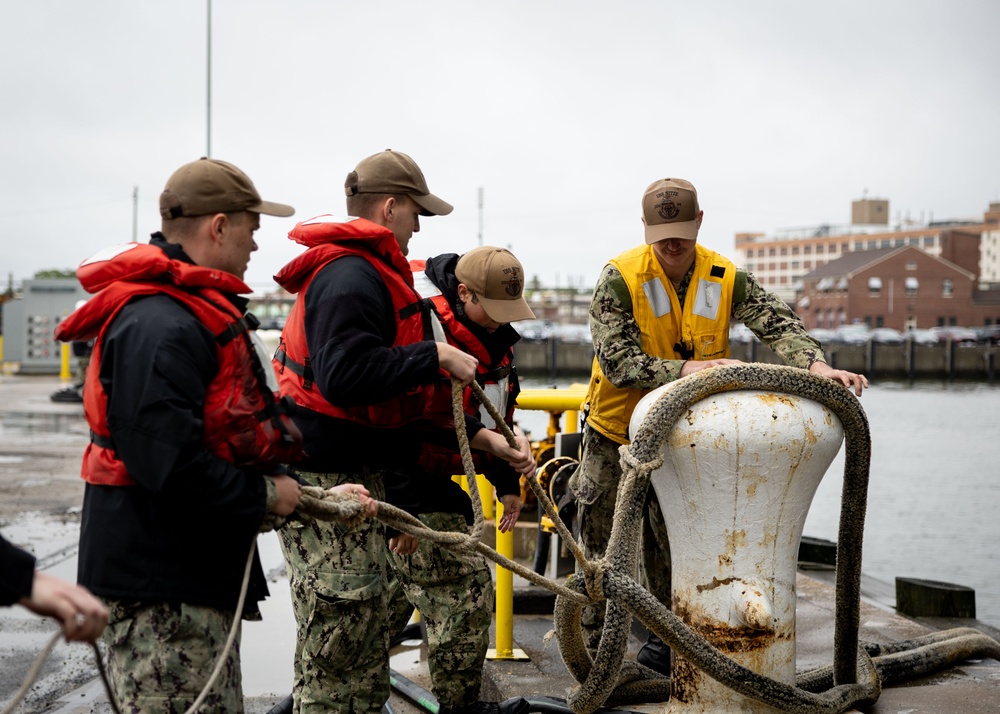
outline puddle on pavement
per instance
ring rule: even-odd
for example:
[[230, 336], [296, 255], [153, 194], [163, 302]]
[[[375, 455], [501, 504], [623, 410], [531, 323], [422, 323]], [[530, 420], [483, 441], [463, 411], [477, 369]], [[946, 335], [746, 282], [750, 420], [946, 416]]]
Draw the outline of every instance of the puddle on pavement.
[[0, 434], [17, 435], [46, 434], [88, 434], [88, 428], [82, 412], [69, 414], [62, 413], [16, 412], [9, 412], [2, 415], [0, 419]]

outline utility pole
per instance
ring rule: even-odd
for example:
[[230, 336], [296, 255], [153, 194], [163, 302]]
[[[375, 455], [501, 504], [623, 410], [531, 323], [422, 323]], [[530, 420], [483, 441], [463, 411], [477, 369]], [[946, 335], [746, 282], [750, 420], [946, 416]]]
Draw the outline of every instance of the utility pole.
[[138, 187], [136, 184], [133, 188], [133, 192], [132, 196], [133, 200], [133, 210], [132, 233], [132, 242], [137, 242], [137, 225]]
[[483, 245], [483, 218], [484, 196], [484, 191], [483, 187], [478, 187], [478, 202], [479, 220], [478, 243], [480, 247]]
[[211, 158], [211, 102], [212, 86], [211, 59], [212, 55], [211, 48], [211, 33], [212, 5], [211, 0], [207, 0], [207, 81], [206, 111], [207, 109], [206, 122], [206, 156]]

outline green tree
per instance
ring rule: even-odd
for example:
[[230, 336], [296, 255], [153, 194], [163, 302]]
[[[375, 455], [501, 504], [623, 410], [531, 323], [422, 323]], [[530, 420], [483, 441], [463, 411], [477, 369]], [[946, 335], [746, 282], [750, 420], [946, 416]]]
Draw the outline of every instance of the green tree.
[[36, 272], [33, 277], [36, 279], [49, 278], [76, 278], [76, 271], [69, 269], [47, 269], [45, 270], [41, 270]]

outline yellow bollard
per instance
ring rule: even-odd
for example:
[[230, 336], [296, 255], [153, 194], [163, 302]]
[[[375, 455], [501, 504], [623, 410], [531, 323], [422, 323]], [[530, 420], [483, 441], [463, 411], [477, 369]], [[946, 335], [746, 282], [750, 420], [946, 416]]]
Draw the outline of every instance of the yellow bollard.
[[64, 382], [69, 382], [72, 380], [70, 344], [63, 341], [60, 346], [61, 350], [61, 364], [60, 379]]
[[[513, 647], [513, 572], [497, 564], [496, 572], [496, 648], [487, 650], [487, 659], [498, 660], [528, 660], [529, 658], [524, 651]], [[498, 553], [510, 559], [514, 557], [514, 543], [513, 530], [502, 534], [498, 527], [496, 531], [496, 549]], [[503, 503], [496, 502], [496, 519], [498, 524], [503, 514]]]

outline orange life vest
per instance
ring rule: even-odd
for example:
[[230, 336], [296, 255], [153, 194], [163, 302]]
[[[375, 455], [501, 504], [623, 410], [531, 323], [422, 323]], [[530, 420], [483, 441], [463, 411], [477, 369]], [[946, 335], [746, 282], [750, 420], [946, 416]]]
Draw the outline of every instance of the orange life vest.
[[417, 386], [394, 398], [372, 405], [341, 407], [329, 403], [315, 386], [305, 331], [305, 295], [316, 274], [330, 263], [346, 256], [356, 256], [367, 260], [379, 273], [391, 297], [396, 330], [393, 346], [405, 346], [431, 337], [428, 309], [414, 289], [412, 274], [393, 234], [389, 229], [362, 218], [341, 218], [325, 215], [297, 224], [288, 237], [308, 247], [306, 251], [286, 265], [274, 278], [277, 283], [298, 297], [288, 315], [274, 360], [282, 395], [291, 396], [297, 405], [325, 415], [373, 427], [394, 428], [423, 419], [431, 420], [436, 426], [453, 426], [450, 381], [444, 373], [435, 383]]
[[253, 314], [243, 315], [223, 294], [250, 293], [250, 287], [226, 271], [205, 268], [169, 258], [159, 247], [131, 242], [103, 252], [83, 263], [76, 273], [85, 289], [97, 294], [57, 326], [55, 338], [64, 341], [96, 339], [84, 388], [84, 411], [93, 436], [84, 454], [81, 475], [88, 483], [107, 485], [129, 485], [134, 483], [122, 461], [117, 457], [107, 421], [108, 397], [99, 378], [103, 336], [121, 309], [136, 296], [164, 294], [186, 306], [216, 338], [218, 371], [206, 390], [204, 410], [204, 445], [211, 453], [240, 467], [260, 469], [296, 461], [301, 453], [301, 434], [286, 413], [289, 405], [268, 388], [265, 374], [249, 333], [258, 325]]

